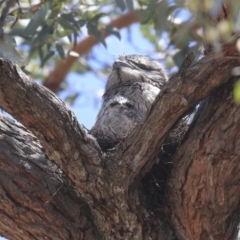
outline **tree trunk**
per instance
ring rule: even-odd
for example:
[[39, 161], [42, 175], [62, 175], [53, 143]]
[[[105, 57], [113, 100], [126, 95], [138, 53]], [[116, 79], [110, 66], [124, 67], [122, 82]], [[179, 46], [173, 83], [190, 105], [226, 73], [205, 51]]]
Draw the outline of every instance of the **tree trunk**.
[[[82, 125], [78, 123], [73, 113], [66, 108], [65, 104], [47, 89], [34, 83], [14, 64], [0, 59], [0, 104], [2, 108], [16, 118], [31, 132], [2, 116], [1, 120], [0, 175], [0, 190], [1, 198], [0, 211], [2, 219], [0, 226], [0, 233], [10, 239], [164, 239], [232, 239], [236, 234], [239, 184], [237, 161], [239, 157], [238, 143], [239, 107], [234, 104], [231, 98], [232, 91], [231, 70], [240, 65], [240, 58], [235, 48], [236, 37], [234, 42], [225, 46], [222, 54], [210, 54], [191, 67], [187, 66], [170, 79], [157, 98], [146, 119], [144, 124], [140, 125], [121, 143], [114, 149], [106, 153], [102, 152], [94, 138], [85, 131]], [[173, 170], [169, 176], [168, 170], [164, 173], [164, 159], [160, 159], [160, 164], [155, 164], [156, 156], [162, 144], [178, 121], [203, 99], [206, 99], [198, 112], [198, 116], [189, 130], [172, 163]], [[168, 178], [167, 193], [161, 183], [161, 177], [164, 185]]]
[[240, 187], [240, 167], [239, 163], [240, 157], [239, 153], [240, 149], [240, 110], [239, 106], [235, 104], [232, 98], [233, 85], [230, 81], [219, 88], [209, 97], [204, 102], [201, 107], [193, 125], [190, 133], [180, 148], [173, 164], [173, 168], [168, 186], [169, 205], [171, 209], [171, 220], [178, 232], [180, 239], [235, 239], [237, 232], [239, 213]]

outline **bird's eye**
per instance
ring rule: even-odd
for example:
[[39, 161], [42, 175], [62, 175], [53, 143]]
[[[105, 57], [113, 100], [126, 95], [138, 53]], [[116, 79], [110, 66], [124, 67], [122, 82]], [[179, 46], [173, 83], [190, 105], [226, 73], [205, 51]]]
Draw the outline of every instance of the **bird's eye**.
[[126, 102], [125, 105], [126, 106], [129, 108], [134, 108], [134, 106], [128, 102]]
[[109, 104], [110, 107], [116, 107], [114, 106], [119, 105], [119, 102], [115, 101]]
[[136, 63], [136, 65], [140, 68], [144, 70], [152, 70], [149, 68], [150, 67], [146, 65], [141, 63]]

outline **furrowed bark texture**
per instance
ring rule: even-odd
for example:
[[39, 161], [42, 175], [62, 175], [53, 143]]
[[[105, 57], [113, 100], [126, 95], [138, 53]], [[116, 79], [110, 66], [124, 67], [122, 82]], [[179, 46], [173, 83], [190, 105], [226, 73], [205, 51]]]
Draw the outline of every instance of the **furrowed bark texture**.
[[0, 219], [0, 234], [10, 239], [18, 240], [27, 239], [96, 239], [93, 226], [90, 220], [91, 216], [90, 210], [87, 205], [76, 193], [73, 188], [69, 186], [60, 169], [51, 161], [47, 157], [38, 140], [31, 133], [21, 126], [1, 115], [0, 122]]
[[[217, 88], [229, 80], [233, 68], [240, 65], [240, 58], [233, 43], [224, 48], [222, 54], [212, 54], [202, 59], [196, 64], [171, 78], [157, 98], [144, 123], [136, 128], [123, 143], [117, 146], [113, 151], [103, 154], [95, 141], [77, 121], [73, 113], [66, 108], [65, 104], [49, 91], [33, 82], [15, 65], [2, 59], [0, 61], [0, 106], [12, 115], [35, 134], [44, 150], [48, 159], [54, 162], [63, 173], [65, 181], [72, 186], [81, 199], [81, 204], [86, 203], [89, 209], [89, 213], [94, 225], [89, 224], [89, 232], [94, 232], [94, 226], [98, 229], [97, 237], [91, 239], [145, 239], [176, 239], [167, 219], [166, 208], [162, 211], [153, 211], [146, 203], [146, 197], [139, 187], [139, 180], [143, 174], [150, 170], [154, 162], [153, 160], [166, 136], [179, 119], [198, 103], [212, 93]], [[175, 185], [168, 190], [172, 223], [179, 237], [187, 239], [202, 239], [210, 233], [204, 227], [202, 233], [196, 234], [197, 226], [207, 224], [203, 221], [198, 223], [193, 227], [195, 216], [201, 216], [202, 207], [196, 209], [191, 221], [187, 222], [182, 217], [181, 202], [174, 202], [180, 199], [174, 196], [181, 195], [182, 188], [177, 188], [178, 182], [183, 176], [177, 172], [169, 179], [169, 186]], [[84, 231], [81, 224], [69, 212], [70, 216], [63, 217], [70, 224], [66, 233], [61, 233], [59, 239], [75, 239], [70, 237], [76, 226], [80, 228], [80, 232], [76, 239], [85, 239]], [[24, 181], [41, 192], [47, 191], [49, 185], [42, 181], [38, 183], [35, 179], [36, 172], [28, 168], [32, 178]], [[220, 222], [215, 225], [214, 214], [208, 218], [209, 222], [208, 230], [217, 238], [218, 227], [228, 223], [228, 219], [224, 216]], [[22, 193], [27, 202], [35, 196], [33, 203], [47, 202], [48, 197], [42, 197], [38, 202], [37, 193], [31, 190]], [[23, 152], [23, 156], [11, 167], [17, 169], [15, 165], [20, 164], [23, 170], [33, 162], [29, 162], [27, 153]], [[222, 143], [219, 136], [202, 142], [203, 152], [210, 140], [219, 147]], [[215, 174], [211, 179], [210, 183], [222, 183], [222, 175]], [[238, 199], [233, 197], [235, 202], [228, 206], [231, 213], [238, 207]], [[181, 159], [181, 165], [195, 160], [195, 155], [193, 154], [188, 158]], [[53, 199], [59, 197], [58, 184], [49, 195], [54, 195]], [[214, 209], [213, 198], [206, 202], [206, 209]], [[17, 202], [17, 196], [11, 199], [16, 201], [19, 209], [27, 204], [22, 200]], [[205, 155], [198, 155], [206, 158], [215, 149], [211, 146]], [[228, 143], [232, 141], [237, 144], [237, 138], [229, 134]], [[196, 161], [196, 169], [201, 168], [202, 163], [207, 170], [209, 168], [200, 161]], [[51, 220], [55, 215], [47, 218], [46, 223], [48, 227], [50, 220], [54, 225], [59, 223]], [[81, 207], [75, 205], [74, 200], [70, 208], [81, 211]], [[223, 112], [233, 109], [232, 105], [225, 105]], [[190, 187], [183, 185], [187, 189], [183, 197], [189, 202], [187, 191]], [[1, 161], [7, 165], [10, 160], [4, 157]], [[189, 186], [195, 178], [193, 173], [189, 179]], [[53, 232], [57, 232], [57, 227], [65, 225], [60, 223], [54, 227]], [[13, 219], [17, 216], [12, 212], [8, 217]], [[238, 125], [238, 117], [232, 125]], [[34, 205], [37, 210], [42, 211], [38, 205]], [[199, 142], [199, 135], [195, 135], [195, 139]], [[219, 190], [218, 196], [223, 196], [223, 193]], [[8, 229], [5, 223], [2, 231]], [[11, 237], [8, 230], [5, 237]], [[66, 195], [71, 193], [68, 186]], [[23, 143], [21, 149], [29, 149], [23, 147], [27, 144]], [[78, 212], [81, 216], [86, 216], [83, 212]], [[25, 239], [31, 239], [34, 235], [34, 230], [31, 237]], [[30, 153], [35, 151], [28, 145], [31, 150]], [[78, 224], [71, 224], [71, 220]], [[29, 235], [32, 229], [28, 228]], [[174, 167], [174, 172], [179, 169]], [[226, 186], [229, 178], [226, 178]], [[209, 134], [214, 133], [212, 129]], [[194, 197], [193, 193], [188, 195]], [[219, 158], [223, 157], [219, 153]], [[33, 195], [28, 196], [29, 192]], [[58, 205], [57, 209], [61, 209]]]
[[232, 95], [233, 88], [231, 82], [217, 89], [213, 95], [206, 100], [201, 108], [190, 134], [179, 150], [174, 162], [169, 184], [168, 188], [169, 202], [172, 214], [172, 222], [177, 232], [181, 239], [235, 239], [237, 231], [237, 226], [239, 222], [240, 178], [240, 166], [239, 162], [240, 156], [240, 107], [233, 102]]

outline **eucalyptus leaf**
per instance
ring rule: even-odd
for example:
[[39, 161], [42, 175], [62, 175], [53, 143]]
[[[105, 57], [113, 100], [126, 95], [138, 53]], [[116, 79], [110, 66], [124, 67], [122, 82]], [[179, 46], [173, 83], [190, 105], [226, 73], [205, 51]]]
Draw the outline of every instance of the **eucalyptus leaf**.
[[52, 47], [52, 45], [53, 44], [49, 43], [45, 46], [47, 46], [47, 50], [50, 51]]
[[97, 22], [101, 17], [106, 16], [106, 13], [100, 13], [96, 15], [89, 21], [93, 21]]
[[65, 53], [63, 48], [62, 45], [58, 44], [56, 44], [56, 49], [58, 53], [62, 59], [65, 59]]
[[55, 55], [55, 52], [51, 50], [51, 51], [48, 52], [48, 53], [43, 59], [41, 63], [41, 67], [43, 67], [43, 66], [47, 61], [48, 60], [53, 56]]
[[48, 9], [43, 5], [39, 10], [34, 13], [32, 18], [29, 23], [25, 29], [25, 34], [28, 35], [33, 35], [36, 31], [39, 26], [41, 26], [45, 19]]
[[66, 98], [65, 99], [64, 101], [68, 104], [72, 106], [77, 98], [79, 97], [80, 93], [75, 93], [70, 95]]
[[88, 34], [91, 35], [93, 35], [96, 39], [101, 40], [102, 38], [101, 34], [98, 29], [96, 25], [95, 25], [90, 22], [88, 22], [87, 25]]
[[41, 63], [42, 62], [44, 57], [43, 49], [42, 48], [38, 48], [38, 50]]
[[126, 6], [123, 0], [115, 0], [117, 6], [123, 11], [126, 9]]
[[7, 16], [6, 16], [5, 20], [5, 24], [11, 24], [15, 22], [16, 21], [16, 17], [14, 16], [9, 15]]
[[92, 35], [99, 41], [103, 44], [106, 49], [107, 47], [106, 43], [104, 39], [105, 38], [103, 38], [101, 33], [98, 29], [96, 25], [95, 25], [90, 22], [87, 23], [88, 34], [91, 35]]
[[66, 30], [68, 29], [64, 30], [66, 29], [58, 31], [55, 33], [58, 38], [60, 37], [60, 38], [68, 36], [73, 32], [70, 30]]
[[61, 14], [61, 19], [69, 23], [70, 25], [74, 26], [74, 29], [77, 30], [81, 27], [81, 26], [80, 22], [75, 19], [75, 17], [73, 13], [65, 13]]
[[39, 41], [45, 39], [43, 38], [47, 39], [45, 38], [49, 37], [49, 35], [52, 35], [54, 31], [54, 27], [52, 26], [44, 25], [40, 31], [38, 33], [36, 37], [36, 41]]
[[131, 10], [135, 9], [134, 8], [133, 1], [131, 0], [126, 0], [127, 7]]
[[73, 31], [77, 31], [78, 29], [79, 28], [75, 26], [77, 25], [75, 25], [71, 22], [64, 20], [61, 16], [58, 20], [57, 18], [57, 22], [66, 30], [70, 30], [69, 29]]
[[109, 33], [114, 35], [120, 40], [121, 40], [121, 36], [118, 29], [111, 26], [108, 26], [104, 29]]
[[17, 28], [13, 29], [11, 29], [9, 33], [6, 35], [13, 36], [18, 36], [24, 38], [24, 39], [29, 38], [26, 34], [26, 33], [25, 29]]
[[84, 26], [86, 24], [86, 20], [80, 19], [79, 21], [78, 19], [78, 23], [80, 27]]

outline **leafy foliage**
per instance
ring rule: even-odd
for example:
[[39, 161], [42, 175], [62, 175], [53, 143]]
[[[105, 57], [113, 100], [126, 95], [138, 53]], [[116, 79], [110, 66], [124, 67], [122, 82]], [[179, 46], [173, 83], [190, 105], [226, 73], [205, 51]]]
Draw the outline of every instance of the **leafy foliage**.
[[[240, 4], [238, 0], [226, 1], [229, 11], [232, 17], [224, 20], [218, 24], [214, 24], [214, 19], [220, 10], [221, 1], [206, 0], [202, 1], [198, 0], [160, 0], [144, 1], [122, 0], [108, 1], [104, 0], [94, 1], [76, 1], [66, 0], [54, 1], [50, 0], [38, 1], [28, 1], [24, 0], [19, 3], [14, 1], [15, 5], [11, 6], [4, 22], [0, 23], [4, 30], [4, 40], [0, 45], [0, 54], [14, 61], [21, 62], [25, 65], [30, 64], [27, 68], [31, 71], [39, 66], [44, 69], [61, 59], [65, 59], [71, 49], [84, 37], [86, 33], [93, 36], [107, 48], [107, 45], [101, 29], [115, 36], [121, 41], [121, 36], [117, 28], [107, 25], [113, 19], [128, 11], [138, 11], [140, 23], [140, 30], [143, 36], [153, 45], [154, 49], [153, 53], [160, 53], [156, 56], [161, 60], [165, 60], [166, 66], [170, 71], [175, 66], [179, 67], [187, 53], [193, 51], [198, 58], [203, 54], [201, 46], [206, 42], [214, 46], [215, 50], [219, 51], [221, 41], [227, 41], [231, 36], [232, 32], [239, 31], [239, 14]], [[9, 5], [10, 1], [1, 1], [0, 6], [2, 12]], [[18, 53], [16, 52], [14, 44], [12, 44], [14, 37], [17, 41], [17, 45]], [[84, 57], [88, 63], [93, 56], [89, 54]], [[39, 72], [32, 76], [44, 78]], [[106, 72], [104, 68], [107, 64], [103, 62], [101, 71]], [[89, 65], [83, 69], [93, 70]], [[213, 24], [209, 24], [209, 19], [209, 15]], [[144, 54], [143, 49], [138, 50]], [[152, 55], [149, 51], [145, 54]]]

